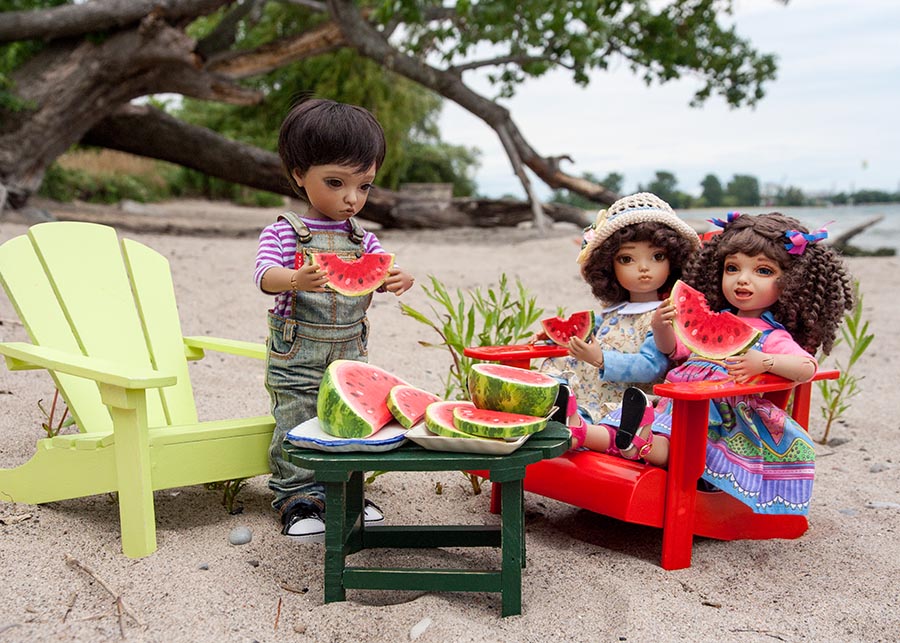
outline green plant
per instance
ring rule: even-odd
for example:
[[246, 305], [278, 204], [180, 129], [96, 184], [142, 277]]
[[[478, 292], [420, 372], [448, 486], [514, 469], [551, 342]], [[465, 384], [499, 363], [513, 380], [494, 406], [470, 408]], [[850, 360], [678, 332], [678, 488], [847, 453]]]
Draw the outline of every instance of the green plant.
[[68, 415], [68, 409], [64, 401], [62, 402], [63, 408], [62, 414], [58, 422], [54, 424], [56, 411], [59, 400], [59, 390], [55, 390], [53, 399], [49, 412], [44, 408], [42, 399], [37, 403], [40, 410], [47, 420], [40, 424], [49, 439], [59, 435], [62, 429], [74, 425], [76, 421], [74, 417]]
[[418, 342], [425, 347], [444, 349], [449, 352], [452, 362], [445, 381], [444, 399], [468, 399], [466, 383], [473, 361], [463, 354], [464, 348], [475, 345], [480, 346], [513, 344], [532, 335], [530, 327], [542, 317], [544, 310], [536, 306], [535, 299], [517, 278], [515, 294], [510, 290], [507, 276], [504, 272], [500, 277], [497, 289], [489, 288], [484, 293], [479, 287], [467, 292], [468, 297], [458, 288], [453, 296], [436, 277], [430, 274], [431, 287], [422, 286], [426, 296], [435, 303], [430, 306], [434, 319], [406, 304], [400, 304], [402, 313], [434, 329], [443, 341], [437, 344], [423, 341]]
[[239, 478], [230, 480], [208, 483], [205, 485], [208, 490], [223, 490], [223, 496], [222, 502], [229, 514], [241, 513], [242, 509], [240, 505], [235, 510], [235, 504], [237, 500], [237, 496], [246, 485], [247, 478]]
[[854, 286], [856, 302], [853, 309], [845, 314], [844, 323], [841, 327], [841, 337], [834, 343], [837, 345], [842, 342], [846, 344], [849, 350], [849, 357], [845, 365], [836, 361], [836, 367], [842, 372], [836, 380], [823, 380], [819, 382], [819, 388], [823, 398], [822, 415], [826, 422], [824, 432], [818, 442], [822, 444], [827, 443], [832, 425], [850, 406], [850, 400], [860, 392], [859, 383], [863, 378], [851, 373], [853, 367], [869, 346], [874, 338], [874, 334], [868, 332], [869, 322], [862, 319], [863, 298], [859, 291], [859, 283], [855, 282]]
[[[457, 289], [454, 297], [436, 277], [430, 274], [431, 288], [423, 285], [423, 290], [428, 297], [437, 304], [430, 307], [435, 319], [430, 319], [424, 314], [401, 302], [402, 313], [434, 329], [442, 339], [442, 343], [419, 342], [421, 346], [446, 349], [450, 354], [452, 361], [445, 382], [444, 399], [468, 399], [467, 380], [474, 360], [463, 355], [464, 348], [474, 345], [483, 346], [513, 344], [532, 335], [530, 327], [542, 317], [544, 310], [536, 306], [535, 299], [517, 278], [515, 295], [510, 291], [507, 276], [504, 272], [500, 277], [497, 289], [488, 288], [485, 294], [479, 287], [468, 292], [469, 304], [461, 290]], [[475, 474], [462, 471], [472, 488], [474, 496], [481, 493], [481, 478]], [[482, 327], [477, 331], [479, 320]]]

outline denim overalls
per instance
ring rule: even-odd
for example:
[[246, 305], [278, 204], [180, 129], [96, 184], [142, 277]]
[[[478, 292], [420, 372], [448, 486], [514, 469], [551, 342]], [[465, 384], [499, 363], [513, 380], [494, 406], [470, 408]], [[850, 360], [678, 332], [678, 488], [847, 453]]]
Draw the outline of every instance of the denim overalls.
[[[286, 433], [299, 424], [315, 416], [318, 391], [327, 365], [338, 359], [367, 361], [368, 322], [366, 312], [373, 294], [357, 297], [344, 296], [329, 289], [325, 292], [295, 292], [286, 318], [269, 312], [265, 386], [269, 392], [276, 425], [268, 456], [272, 476], [267, 485], [276, 494], [272, 505], [283, 517], [300, 504], [315, 504], [324, 511], [324, 487], [314, 481], [313, 472], [293, 465], [282, 457], [282, 444]], [[352, 231], [317, 231], [314, 236], [294, 212], [288, 212], [280, 216], [291, 224], [298, 236], [297, 249], [308, 263], [311, 252], [334, 252], [347, 258], [358, 256], [362, 251], [363, 230], [351, 219]]]

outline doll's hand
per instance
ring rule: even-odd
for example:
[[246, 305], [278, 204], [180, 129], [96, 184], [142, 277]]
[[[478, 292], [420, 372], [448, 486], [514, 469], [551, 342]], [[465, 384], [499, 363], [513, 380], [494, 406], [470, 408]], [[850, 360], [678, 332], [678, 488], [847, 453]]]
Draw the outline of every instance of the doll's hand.
[[549, 339], [545, 332], [541, 331], [532, 335], [532, 336], [527, 339], [527, 344], [532, 345], [538, 342], [545, 342], [549, 340]]
[[729, 375], [738, 383], [743, 383], [755, 376], [771, 369], [771, 365], [766, 362], [772, 357], [757, 350], [752, 349], [740, 355], [731, 356], [725, 360], [726, 367]]
[[655, 310], [651, 318], [651, 329], [653, 333], [656, 346], [661, 352], [667, 355], [672, 355], [676, 349], [677, 345], [673, 323], [676, 317], [676, 310], [670, 299], [667, 299]]
[[588, 343], [576, 337], [572, 337], [568, 344], [569, 354], [573, 357], [598, 368], [603, 368], [603, 352], [600, 346], [596, 343]]
[[325, 292], [324, 286], [328, 281], [328, 277], [326, 273], [310, 263], [304, 265], [294, 272], [290, 280], [291, 290], [295, 291], [312, 292]]
[[392, 268], [389, 272], [387, 278], [384, 283], [385, 290], [399, 296], [411, 288], [415, 281], [410, 274], [399, 268]]

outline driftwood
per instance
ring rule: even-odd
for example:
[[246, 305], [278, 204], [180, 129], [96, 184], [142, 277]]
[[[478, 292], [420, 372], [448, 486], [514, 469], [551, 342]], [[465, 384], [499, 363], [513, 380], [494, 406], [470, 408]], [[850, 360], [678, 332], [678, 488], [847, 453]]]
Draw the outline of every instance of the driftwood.
[[839, 252], [844, 253], [849, 246], [849, 240], [863, 232], [870, 227], [878, 223], [884, 219], [884, 215], [877, 215], [850, 229], [835, 237], [831, 244], [834, 249]]

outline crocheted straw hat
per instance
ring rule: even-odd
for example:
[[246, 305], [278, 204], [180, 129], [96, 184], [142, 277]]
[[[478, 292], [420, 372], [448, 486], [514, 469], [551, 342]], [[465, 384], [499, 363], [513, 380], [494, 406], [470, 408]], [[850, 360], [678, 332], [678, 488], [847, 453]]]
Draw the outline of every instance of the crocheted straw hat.
[[601, 210], [598, 214], [595, 222], [585, 230], [582, 250], [578, 258], [578, 263], [583, 263], [594, 249], [604, 242], [613, 232], [630, 225], [646, 222], [658, 222], [674, 230], [688, 240], [695, 250], [701, 245], [697, 232], [677, 216], [669, 204], [652, 193], [643, 192], [624, 197], [613, 203], [609, 209]]

